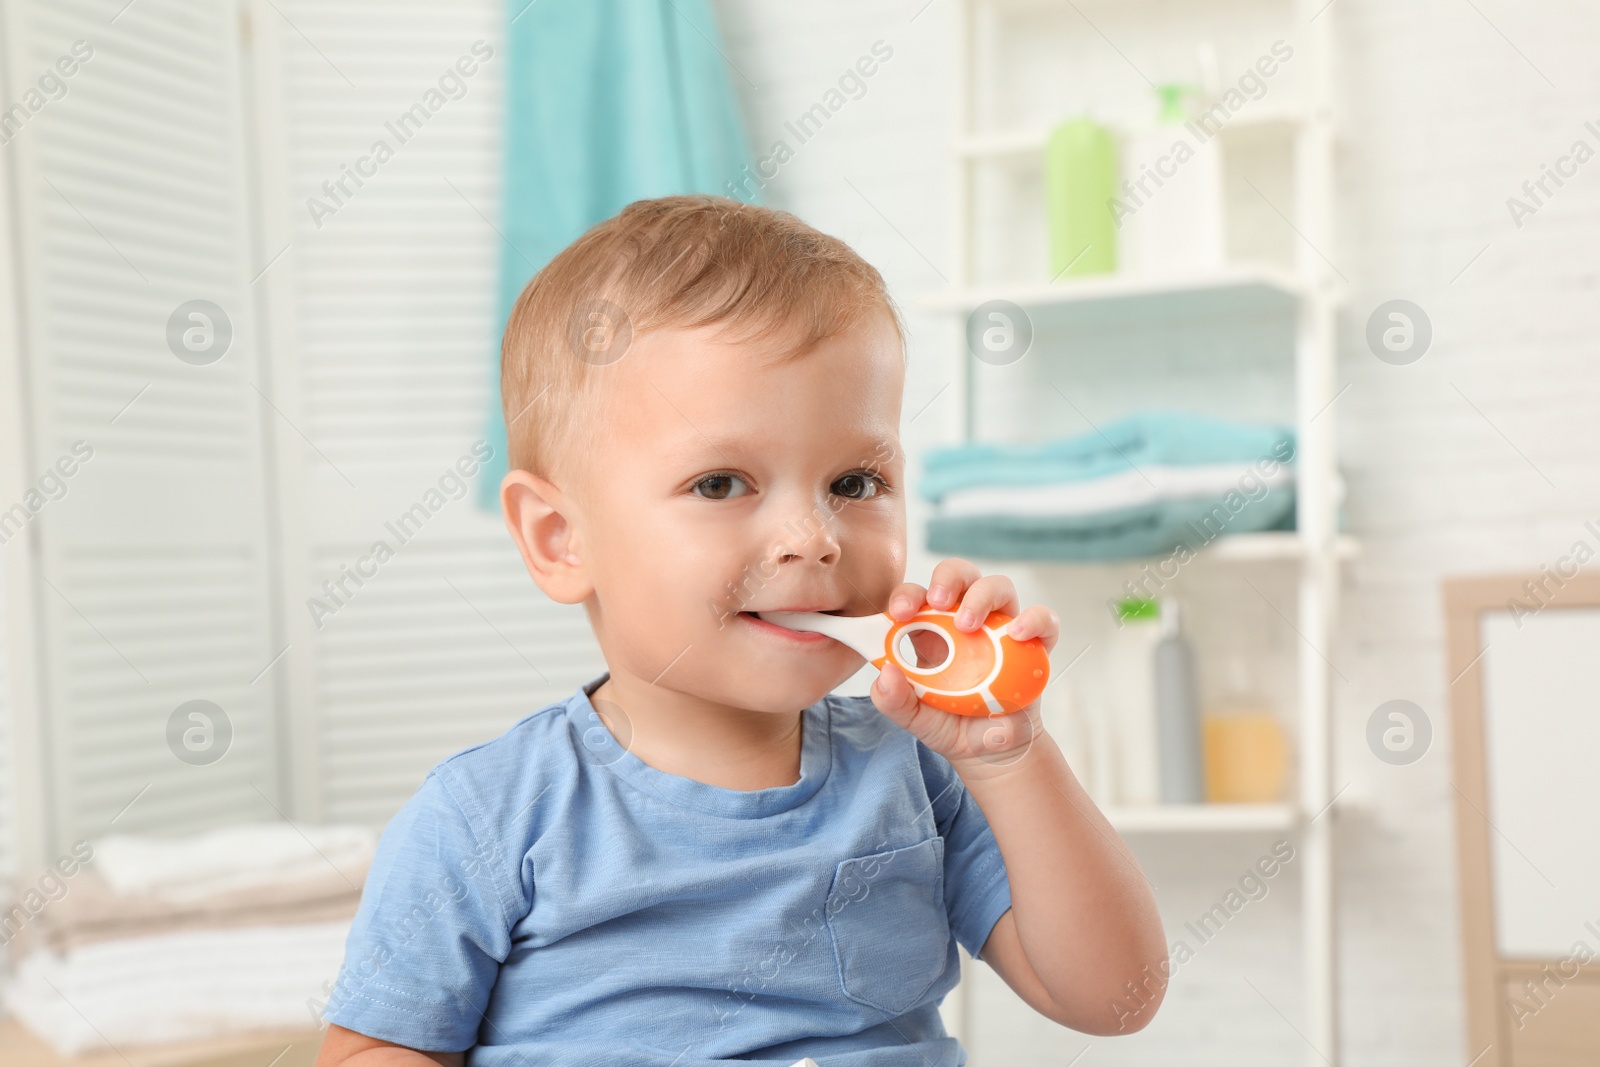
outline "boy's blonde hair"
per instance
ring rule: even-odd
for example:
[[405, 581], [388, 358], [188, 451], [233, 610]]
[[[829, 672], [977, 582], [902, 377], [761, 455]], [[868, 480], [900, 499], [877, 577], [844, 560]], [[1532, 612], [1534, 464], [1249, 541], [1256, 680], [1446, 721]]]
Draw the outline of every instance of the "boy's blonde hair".
[[572, 450], [587, 448], [601, 419], [596, 401], [607, 367], [626, 357], [629, 344], [645, 331], [662, 327], [692, 328], [724, 323], [739, 341], [772, 340], [779, 361], [802, 355], [819, 342], [850, 328], [874, 309], [884, 309], [891, 318], [904, 355], [904, 329], [880, 273], [842, 241], [820, 232], [789, 213], [712, 195], [678, 195], [634, 202], [588, 231], [551, 260], [524, 288], [510, 312], [502, 344], [501, 394], [507, 428], [509, 465], [555, 481], [569, 472]]

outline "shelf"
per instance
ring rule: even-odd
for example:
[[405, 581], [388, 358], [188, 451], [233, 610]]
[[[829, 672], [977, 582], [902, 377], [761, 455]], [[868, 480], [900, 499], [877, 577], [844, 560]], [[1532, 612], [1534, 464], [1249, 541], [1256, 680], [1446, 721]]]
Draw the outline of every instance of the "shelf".
[[1298, 811], [1292, 804], [1225, 804], [1157, 805], [1138, 807], [1110, 807], [1101, 809], [1118, 833], [1209, 832], [1242, 832], [1266, 830], [1290, 830], [1300, 821]]
[[[1042, 163], [1049, 130], [1044, 127], [984, 132], [956, 138], [952, 146], [956, 157], [977, 161], [1021, 163]], [[1279, 107], [1255, 109], [1247, 107], [1221, 125], [1215, 133], [1222, 136], [1279, 129], [1289, 131], [1301, 124], [1304, 118], [1298, 110]], [[1113, 126], [1113, 132], [1120, 135], [1125, 131]]]
[[[1260, 532], [1222, 537], [1202, 551], [1202, 557], [1222, 561], [1297, 561], [1305, 557], [1305, 543], [1295, 532]], [[1339, 536], [1335, 543], [1335, 556], [1341, 560], [1350, 560], [1359, 555], [1359, 543], [1353, 536]]]
[[1273, 265], [1237, 265], [1197, 274], [1152, 275], [1114, 274], [1067, 278], [1059, 282], [978, 287], [936, 292], [919, 301], [928, 310], [950, 313], [967, 313], [991, 300], [1006, 300], [1021, 307], [1035, 319], [1074, 319], [1108, 311], [1131, 319], [1200, 313], [1236, 315], [1293, 311], [1306, 293], [1293, 273]]
[[16, 1067], [213, 1067], [237, 1064], [272, 1064], [278, 1067], [310, 1067], [317, 1057], [324, 1035], [316, 1030], [265, 1031], [189, 1042], [101, 1049], [70, 1057], [62, 1056], [11, 1016], [0, 1024], [0, 1062]]
[[[1279, 562], [1297, 562], [1305, 557], [1304, 542], [1293, 531], [1271, 531], [1266, 532], [1226, 535], [1196, 553], [1195, 561], [1226, 563]], [[994, 564], [1058, 567], [1062, 568], [1119, 567], [1147, 560], [1165, 559], [1170, 552], [1146, 557], [1128, 557], [1110, 560], [1064, 560], [1021, 558], [1000, 559], [976, 555], [969, 557], [978, 562]], [[1342, 561], [1354, 559], [1360, 555], [1360, 543], [1355, 537], [1345, 535], [1338, 538], [1335, 547], [1336, 557]]]

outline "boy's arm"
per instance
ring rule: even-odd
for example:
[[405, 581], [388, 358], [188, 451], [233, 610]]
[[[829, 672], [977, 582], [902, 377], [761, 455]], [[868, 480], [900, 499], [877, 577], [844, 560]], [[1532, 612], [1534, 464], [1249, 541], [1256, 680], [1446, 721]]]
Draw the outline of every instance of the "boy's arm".
[[463, 1067], [464, 1052], [441, 1053], [419, 1051], [366, 1036], [330, 1023], [314, 1067], [436, 1067]]
[[1031, 1007], [1055, 1021], [1079, 1031], [1104, 1035], [1131, 1033], [1147, 1026], [1164, 996], [1167, 954], [1162, 926], [1151, 891], [1132, 853], [1079, 785], [1054, 741], [1039, 728], [1026, 752], [1011, 766], [955, 767], [991, 827], [1005, 862], [1013, 907], [1001, 916], [980, 955]]
[[[1002, 854], [1013, 904], [994, 926], [980, 954], [1029, 1005], [1056, 1022], [1092, 1034], [1130, 1033], [1147, 1025], [1163, 998], [1168, 970], [1164, 933], [1152, 892], [1133, 855], [1081, 787], [1054, 741], [1042, 730], [1039, 704], [997, 719], [957, 716], [922, 704], [899, 669], [887, 665], [870, 693], [880, 711], [949, 761], [987, 821]], [[1019, 614], [1015, 586], [1004, 576], [981, 577], [975, 564], [948, 558], [936, 567], [929, 591], [908, 582], [890, 595], [889, 615], [905, 620], [927, 603], [947, 611], [959, 606], [957, 628], [973, 631], [992, 610], [1014, 616], [1007, 633], [1019, 640], [1037, 637], [1053, 649], [1060, 626], [1055, 613], [1037, 605]]]

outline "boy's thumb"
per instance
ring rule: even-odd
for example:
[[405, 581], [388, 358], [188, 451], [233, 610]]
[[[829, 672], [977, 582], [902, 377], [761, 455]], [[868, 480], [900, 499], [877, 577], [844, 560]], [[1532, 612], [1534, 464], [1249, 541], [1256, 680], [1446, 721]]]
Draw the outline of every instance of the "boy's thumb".
[[914, 690], [900, 669], [892, 663], [886, 663], [872, 687], [871, 696], [876, 707], [893, 721], [902, 726], [914, 715], [918, 702]]

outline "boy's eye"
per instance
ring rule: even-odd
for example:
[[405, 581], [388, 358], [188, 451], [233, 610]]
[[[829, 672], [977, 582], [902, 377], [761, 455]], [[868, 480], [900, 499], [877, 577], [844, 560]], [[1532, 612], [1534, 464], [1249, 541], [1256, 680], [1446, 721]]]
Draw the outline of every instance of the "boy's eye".
[[[719, 473], [704, 477], [695, 483], [694, 490], [706, 499], [719, 500], [745, 495], [749, 490], [749, 485], [742, 477], [729, 473]], [[737, 487], [743, 486], [743, 492]]]
[[833, 485], [832, 490], [835, 494], [849, 499], [860, 500], [870, 499], [886, 488], [886, 484], [877, 476], [862, 472], [853, 472], [839, 478]]

